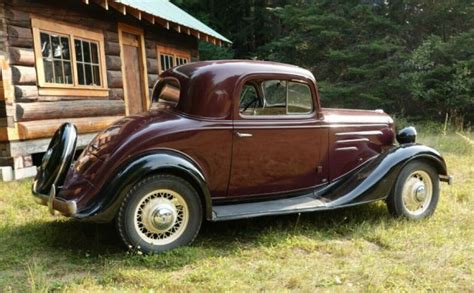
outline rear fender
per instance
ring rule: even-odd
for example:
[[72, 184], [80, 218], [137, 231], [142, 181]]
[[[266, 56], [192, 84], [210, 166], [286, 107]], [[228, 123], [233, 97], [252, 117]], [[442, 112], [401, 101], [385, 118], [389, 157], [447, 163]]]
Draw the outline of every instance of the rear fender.
[[107, 222], [114, 218], [125, 196], [135, 183], [152, 174], [161, 173], [167, 173], [176, 175], [182, 177], [190, 182], [199, 194], [204, 205], [205, 213], [207, 218], [212, 217], [212, 208], [211, 199], [204, 174], [198, 165], [185, 155], [179, 152], [172, 150], [164, 149], [152, 153], [148, 153], [129, 161], [117, 172], [101, 191], [98, 196], [89, 207], [83, 210], [80, 214], [76, 215], [77, 218], [87, 218], [88, 221]]
[[405, 165], [414, 160], [423, 160], [435, 167], [439, 174], [441, 179], [448, 177], [446, 163], [440, 154], [435, 150], [429, 147], [418, 144], [405, 144], [393, 148], [387, 152], [374, 158], [359, 168], [332, 183], [326, 188], [316, 193], [321, 196], [326, 197], [329, 201], [327, 206], [334, 207], [350, 205], [386, 198], [390, 193], [396, 181], [401, 170]]

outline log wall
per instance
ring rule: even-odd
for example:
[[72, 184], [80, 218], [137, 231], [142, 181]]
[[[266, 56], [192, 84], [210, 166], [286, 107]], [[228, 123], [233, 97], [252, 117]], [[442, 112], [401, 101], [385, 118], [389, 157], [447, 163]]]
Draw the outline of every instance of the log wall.
[[[130, 15], [125, 16], [112, 9], [107, 11], [93, 2], [87, 6], [83, 1], [53, 0], [13, 0], [4, 2], [0, 0], [0, 38], [4, 36], [4, 41], [0, 43], [0, 56], [3, 51], [8, 65], [8, 71], [0, 69], [0, 72], [7, 72], [11, 85], [11, 92], [12, 100], [10, 104], [0, 99], [0, 119], [5, 118], [9, 115], [13, 125], [17, 130], [18, 137], [5, 137], [0, 130], [0, 141], [27, 140], [51, 136], [56, 128], [65, 121], [72, 121], [78, 123], [80, 133], [96, 132], [125, 114], [124, 89], [124, 82], [122, 77], [119, 39], [118, 34], [118, 23], [121, 22], [144, 28], [145, 32], [146, 58], [150, 92], [158, 76], [158, 61], [156, 47], [157, 43], [171, 44], [186, 49], [192, 50], [194, 57], [197, 51], [197, 41], [194, 37], [154, 25], [142, 23]], [[58, 96], [40, 95], [38, 90], [31, 22], [31, 15], [42, 17], [61, 22], [84, 26], [90, 25], [92, 29], [103, 31], [104, 41], [106, 71], [109, 93], [108, 97]], [[2, 29], [2, 18], [4, 23]]]

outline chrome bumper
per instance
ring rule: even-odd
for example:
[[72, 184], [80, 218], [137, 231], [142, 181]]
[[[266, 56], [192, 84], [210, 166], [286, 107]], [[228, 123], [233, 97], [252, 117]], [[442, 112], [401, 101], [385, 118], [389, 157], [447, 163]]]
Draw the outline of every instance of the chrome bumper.
[[453, 177], [449, 175], [439, 175], [440, 181], [445, 182], [449, 183], [448, 184], [448, 185], [452, 185], [453, 183]]
[[48, 206], [50, 212], [53, 216], [55, 213], [55, 211], [59, 211], [62, 215], [73, 217], [77, 212], [77, 207], [76, 202], [72, 200], [68, 201], [60, 198], [56, 198], [56, 193], [57, 191], [55, 185], [53, 184], [49, 195], [38, 193], [36, 190], [36, 181], [35, 181], [32, 188], [32, 192], [35, 197], [36, 202], [42, 205]]

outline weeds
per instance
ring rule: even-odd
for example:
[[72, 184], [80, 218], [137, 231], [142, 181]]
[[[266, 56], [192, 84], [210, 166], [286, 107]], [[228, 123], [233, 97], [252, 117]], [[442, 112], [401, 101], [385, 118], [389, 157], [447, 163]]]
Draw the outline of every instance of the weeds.
[[[450, 173], [456, 178], [453, 186], [442, 185], [441, 197], [437, 211], [432, 218], [417, 222], [390, 218], [383, 202], [333, 211], [204, 224], [197, 240], [193, 245], [158, 255], [145, 256], [127, 253], [116, 234], [114, 226], [81, 223], [49, 215], [46, 208], [35, 204], [30, 194], [30, 180], [0, 185], [0, 290], [11, 291], [134, 291], [141, 290], [170, 291], [211, 291], [288, 290], [311, 291], [317, 290], [354, 291], [417, 291], [424, 290], [471, 291], [473, 282], [474, 252], [474, 220], [472, 215], [474, 180], [474, 149], [468, 141], [474, 138], [470, 133], [462, 133], [466, 138], [453, 134], [447, 136], [421, 132], [419, 141], [436, 148], [445, 156]], [[433, 127], [432, 132], [441, 133], [440, 129]]]

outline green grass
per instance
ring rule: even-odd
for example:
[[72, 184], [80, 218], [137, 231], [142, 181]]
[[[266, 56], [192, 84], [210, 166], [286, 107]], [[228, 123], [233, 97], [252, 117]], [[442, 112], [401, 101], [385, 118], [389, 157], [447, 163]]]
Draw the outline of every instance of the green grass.
[[11, 291], [114, 291], [149, 291], [246, 291], [250, 290], [347, 291], [410, 291], [431, 290], [472, 291], [474, 282], [474, 219], [473, 215], [474, 191], [474, 157], [473, 136], [468, 134], [463, 138], [458, 135], [438, 136], [431, 134], [420, 136], [420, 141], [439, 149], [446, 158], [450, 172], [456, 178], [453, 187], [442, 184], [441, 197], [437, 211], [432, 218], [417, 222], [390, 218], [383, 202], [329, 212], [324, 212], [293, 215], [205, 224], [194, 244], [161, 255], [145, 256], [126, 252], [112, 225], [100, 225], [76, 222], [60, 217], [50, 217], [46, 208], [35, 204], [30, 193], [30, 180], [0, 185], [0, 290]]

